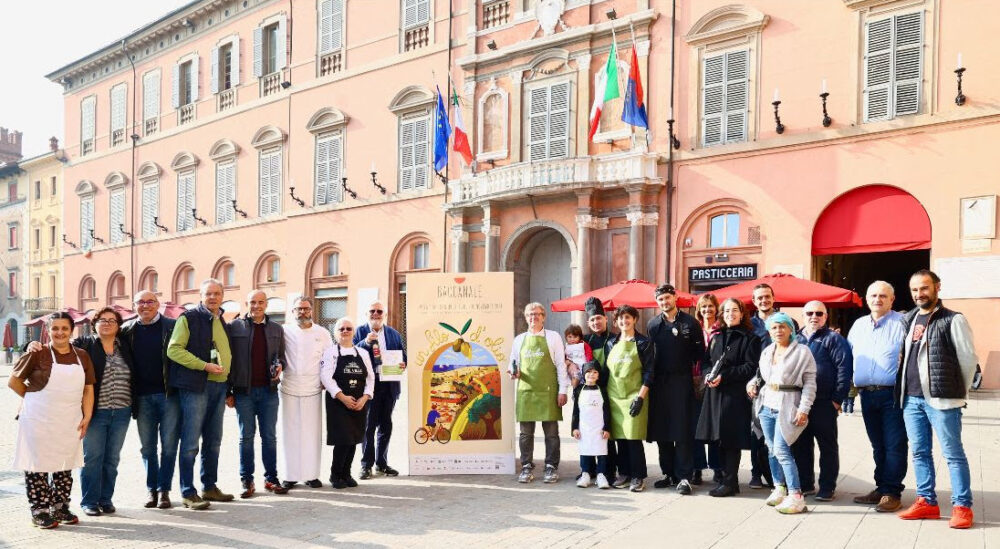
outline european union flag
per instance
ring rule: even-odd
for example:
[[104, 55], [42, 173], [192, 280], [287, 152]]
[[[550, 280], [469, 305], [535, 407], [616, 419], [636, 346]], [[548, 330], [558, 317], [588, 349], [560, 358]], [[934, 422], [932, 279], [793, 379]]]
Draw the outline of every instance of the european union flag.
[[436, 86], [437, 90], [437, 105], [435, 111], [435, 133], [434, 156], [434, 166], [436, 171], [440, 171], [448, 164], [448, 143], [452, 130], [449, 122], [446, 108], [439, 87]]

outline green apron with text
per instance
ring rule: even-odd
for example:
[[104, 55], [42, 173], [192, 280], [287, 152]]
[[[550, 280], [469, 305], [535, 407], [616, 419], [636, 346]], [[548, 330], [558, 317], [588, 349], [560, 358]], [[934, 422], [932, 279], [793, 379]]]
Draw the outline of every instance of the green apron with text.
[[611, 421], [610, 435], [612, 439], [641, 440], [646, 438], [649, 405], [645, 403], [639, 415], [633, 418], [629, 413], [631, 403], [638, 394], [642, 384], [642, 368], [635, 341], [626, 341], [622, 339], [614, 345], [607, 357], [607, 366], [609, 374], [607, 392], [610, 403]]
[[606, 366], [605, 348], [603, 347], [592, 349], [592, 354], [593, 360], [597, 361], [602, 367]]
[[562, 419], [561, 409], [558, 405], [557, 400], [559, 389], [557, 373], [544, 334], [538, 336], [527, 334], [523, 340], [518, 358], [519, 378], [517, 385], [516, 410], [515, 418], [517, 422], [558, 421]]

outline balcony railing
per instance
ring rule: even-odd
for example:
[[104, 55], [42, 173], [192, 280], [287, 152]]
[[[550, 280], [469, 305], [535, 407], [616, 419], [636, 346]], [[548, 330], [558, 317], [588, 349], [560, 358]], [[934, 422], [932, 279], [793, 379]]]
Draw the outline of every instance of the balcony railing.
[[195, 117], [195, 103], [188, 103], [190, 104], [182, 105], [178, 110], [178, 123], [182, 125], [194, 121]]
[[487, 0], [483, 2], [482, 11], [482, 28], [487, 29], [500, 26], [508, 23], [510, 16], [510, 0]]
[[261, 91], [261, 96], [267, 96], [276, 93], [281, 90], [280, 84], [282, 72], [278, 71], [263, 76], [260, 81]]
[[28, 311], [54, 311], [59, 309], [59, 299], [54, 297], [42, 297], [40, 298], [29, 298], [24, 300], [24, 308]]
[[144, 120], [144, 135], [150, 135], [155, 134], [158, 129], [158, 118], [155, 117]]
[[339, 50], [321, 55], [319, 67], [319, 75], [324, 76], [342, 71], [342, 51]]
[[125, 129], [117, 129], [112, 131], [111, 138], [111, 145], [114, 147], [122, 144], [125, 140]]
[[220, 112], [236, 106], [236, 96], [235, 89], [231, 88], [217, 93], [217, 111]]
[[523, 196], [526, 190], [541, 193], [548, 189], [553, 191], [572, 185], [588, 185], [606, 186], [642, 180], [657, 180], [656, 165], [656, 155], [631, 151], [623, 154], [581, 157], [521, 163], [491, 169], [474, 174], [464, 174], [461, 179], [449, 183], [449, 202], [454, 203], [474, 202], [489, 198], [493, 199], [508, 196]]
[[87, 139], [83, 140], [81, 150], [81, 155], [85, 155], [94, 152], [94, 148], [95, 139]]
[[410, 51], [424, 47], [429, 44], [429, 23], [424, 23], [424, 24], [407, 29], [404, 35], [404, 51]]

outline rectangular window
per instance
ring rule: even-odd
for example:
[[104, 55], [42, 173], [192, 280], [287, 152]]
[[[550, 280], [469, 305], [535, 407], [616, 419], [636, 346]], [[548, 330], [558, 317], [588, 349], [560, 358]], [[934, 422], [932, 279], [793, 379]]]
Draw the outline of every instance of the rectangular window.
[[268, 282], [278, 282], [280, 279], [280, 260], [274, 259], [270, 261], [268, 268]]
[[50, 296], [56, 298], [58, 297], [56, 290], [56, 275], [50, 275], [49, 280], [49, 289], [50, 287], [49, 294]]
[[561, 82], [549, 86], [533, 88], [529, 92], [528, 122], [527, 120], [529, 157], [531, 161], [561, 158], [568, 156], [570, 133], [569, 129], [570, 113], [570, 82]]
[[40, 228], [35, 228], [33, 231], [33, 250], [37, 250], [41, 248], [41, 232]]
[[41, 197], [41, 181], [39, 180], [34, 182], [34, 190], [33, 194], [34, 196], [34, 200], [39, 200]]
[[740, 221], [739, 214], [735, 213], [728, 213], [712, 217], [710, 221], [710, 247], [715, 248], [739, 246], [739, 233]]
[[111, 134], [111, 145], [116, 146], [125, 142], [126, 127], [127, 87], [126, 83], [120, 83], [111, 88], [110, 97], [110, 104], [111, 118], [110, 122]]
[[8, 278], [9, 290], [8, 297], [17, 297], [17, 271], [8, 271]]
[[328, 330], [332, 330], [333, 326], [337, 320], [347, 314], [347, 307], [348, 289], [346, 288], [331, 288], [319, 289], [315, 291], [314, 302], [315, 300], [314, 311], [316, 318], [316, 323]]
[[747, 141], [748, 93], [748, 68], [749, 50], [740, 50], [704, 58], [702, 65], [702, 146], [710, 146]]
[[96, 122], [96, 96], [90, 96], [83, 99], [81, 103], [81, 155], [85, 155], [94, 152], [95, 148]]
[[402, 15], [402, 26], [404, 30], [417, 26], [428, 23], [430, 18], [430, 0], [403, 0]]
[[144, 181], [142, 187], [142, 235], [144, 239], [149, 239], [154, 237], [157, 233], [156, 223], [158, 220], [159, 212], [158, 201], [159, 195], [158, 180]]
[[218, 53], [218, 70], [217, 74], [218, 82], [218, 91], [230, 90], [233, 86], [233, 43], [228, 43], [219, 48]]
[[8, 192], [8, 202], [15, 202], [18, 200], [18, 196], [17, 181], [10, 181], [7, 186]]
[[324, 264], [324, 276], [336, 276], [340, 274], [339, 263], [339, 252], [330, 252], [326, 254]]
[[8, 225], [8, 249], [13, 250], [18, 248], [18, 229], [17, 225]]
[[281, 157], [281, 148], [260, 153], [259, 172], [259, 216], [265, 216], [279, 213], [281, 200], [281, 178], [282, 174]]
[[223, 273], [223, 281], [224, 285], [230, 287], [235, 286], [235, 265], [230, 264], [225, 267]]
[[216, 164], [216, 224], [223, 224], [234, 220], [235, 213], [233, 206], [233, 202], [236, 198], [235, 193], [235, 161], [220, 162]]
[[149, 135], [155, 133], [158, 128], [158, 121], [160, 113], [160, 72], [156, 70], [143, 75], [143, 118], [144, 134]]
[[343, 44], [343, 32], [344, 0], [324, 0], [320, 2], [319, 11], [319, 54], [327, 53], [341, 49]]
[[412, 269], [426, 269], [429, 265], [429, 243], [424, 242], [414, 245], [413, 250], [413, 262]]
[[109, 232], [111, 245], [118, 244], [124, 241], [124, 236], [122, 228], [125, 218], [125, 190], [120, 188], [110, 192], [109, 201]]
[[190, 171], [178, 174], [177, 185], [177, 231], [179, 232], [193, 229], [195, 226], [193, 209], [195, 208], [195, 175], [193, 171]]
[[322, 205], [340, 202], [342, 198], [341, 168], [343, 155], [343, 134], [339, 132], [318, 136], [316, 140], [315, 163], [315, 186], [314, 205]]
[[427, 114], [418, 117], [408, 118], [400, 120], [399, 141], [399, 188], [401, 192], [428, 187], [429, 165], [430, 161], [429, 152], [431, 147], [430, 118]]
[[80, 233], [81, 249], [88, 250], [93, 247], [93, 241], [92, 234], [94, 226], [94, 198], [93, 195], [81, 198], [80, 207]]
[[56, 196], [57, 194], [57, 181], [56, 176], [52, 176], [50, 180], [50, 184], [51, 188], [50, 193], [51, 196]]
[[865, 121], [886, 120], [900, 115], [915, 114], [919, 111], [923, 60], [923, 12], [914, 12], [866, 22], [865, 76], [864, 105]]
[[53, 225], [49, 227], [50, 231], [50, 240], [49, 238], [50, 243], [50, 247], [55, 247], [56, 245], [56, 227], [57, 226]]

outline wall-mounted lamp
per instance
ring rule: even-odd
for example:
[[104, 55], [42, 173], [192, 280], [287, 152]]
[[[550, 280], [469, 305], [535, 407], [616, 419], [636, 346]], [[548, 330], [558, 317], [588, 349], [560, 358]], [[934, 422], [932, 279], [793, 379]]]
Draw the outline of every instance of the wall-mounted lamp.
[[670, 143], [675, 150], [680, 148], [681, 144], [679, 140], [676, 136], [674, 132], [673, 128], [675, 121], [672, 117], [671, 119], [667, 120], [668, 126], [668, 131]]
[[123, 223], [119, 223], [119, 229], [123, 236], [127, 237], [130, 239], [134, 239], [134, 235], [130, 232], [126, 231]]
[[244, 211], [238, 208], [237, 203], [238, 202], [234, 199], [232, 200], [231, 201], [232, 207], [235, 213], [239, 214], [241, 217], [246, 218], [248, 214]]
[[305, 207], [305, 204], [303, 200], [298, 197], [296, 197], [294, 191], [295, 187], [293, 186], [289, 187], [290, 191], [290, 195], [293, 200], [294, 201], [301, 207]]
[[192, 208], [192, 217], [194, 221], [200, 222], [203, 226], [207, 225], [207, 221], [205, 219], [201, 218], [197, 215], [197, 210], [196, 208]]
[[286, 80], [281, 82], [280, 85], [282, 88], [283, 89], [287, 89], [291, 87], [291, 82]]
[[154, 216], [153, 219], [153, 223], [154, 227], [158, 228], [163, 232], [168, 232], [168, 228], [165, 226], [159, 223], [158, 218], [158, 216]]
[[614, 20], [618, 17], [617, 16], [616, 10], [612, 7], [606, 11], [606, 17], [610, 20]]
[[78, 249], [78, 245], [73, 242], [69, 241], [66, 234], [62, 234], [62, 241], [66, 244], [75, 249]]
[[92, 239], [103, 244], [105, 243], [105, 241], [96, 235], [94, 229], [89, 229], [89, 233]]
[[491, 39], [486, 44], [487, 48], [494, 51], [497, 50], [497, 44], [495, 40]]
[[387, 189], [383, 186], [378, 183], [376, 176], [377, 176], [376, 165], [374, 161], [372, 161], [371, 166], [371, 171], [370, 173], [373, 186], [379, 190], [381, 194], [385, 195], [387, 193]]
[[345, 176], [346, 177], [342, 177], [342, 187], [345, 192], [349, 194], [352, 198], [353, 199], [357, 199], [357, 193], [349, 188], [347, 185], [347, 177]]
[[776, 125], [775, 131], [780, 135], [784, 132], [785, 126], [781, 122], [779, 112], [779, 107], [781, 103], [779, 95], [779, 89], [775, 87], [774, 94], [772, 104], [774, 108], [774, 113]]

